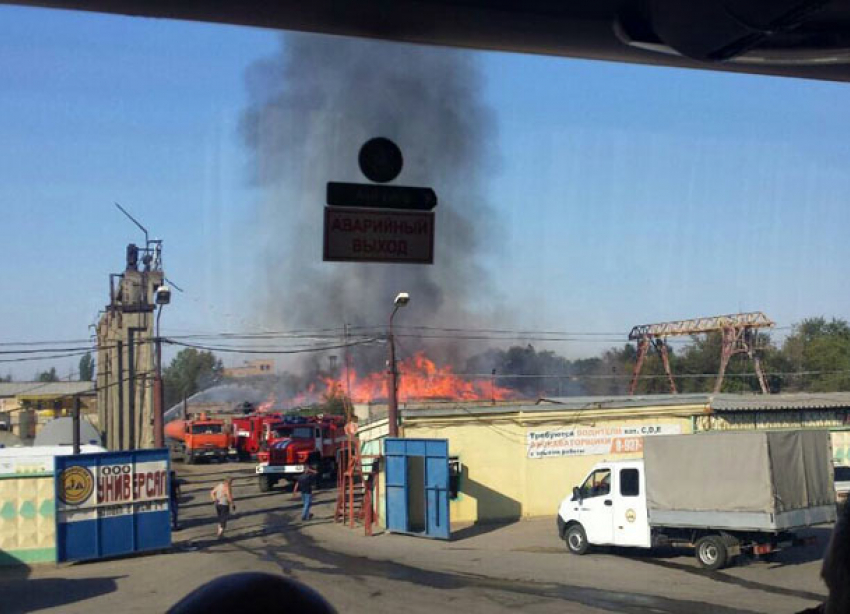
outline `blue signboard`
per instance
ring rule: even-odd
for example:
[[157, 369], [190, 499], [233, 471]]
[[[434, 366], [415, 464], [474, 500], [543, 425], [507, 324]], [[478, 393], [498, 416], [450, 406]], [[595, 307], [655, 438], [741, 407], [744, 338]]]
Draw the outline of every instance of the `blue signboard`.
[[55, 457], [57, 561], [69, 561], [95, 559], [169, 547], [171, 543], [169, 485], [170, 463], [167, 449], [123, 451]]
[[388, 438], [383, 441], [386, 461], [386, 509], [387, 527], [389, 531], [443, 539], [450, 539], [449, 494], [448, 440], [443, 439], [414, 439]]

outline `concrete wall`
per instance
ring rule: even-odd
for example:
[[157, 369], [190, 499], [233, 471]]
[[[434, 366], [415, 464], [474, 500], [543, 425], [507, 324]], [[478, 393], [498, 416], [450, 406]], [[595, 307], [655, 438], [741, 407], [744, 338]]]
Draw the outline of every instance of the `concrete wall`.
[[54, 476], [50, 473], [41, 475], [0, 475], [0, 565], [14, 565], [23, 563], [56, 562], [55, 501]]
[[[154, 330], [155, 315], [153, 294], [164, 278], [161, 271], [144, 272], [129, 270], [124, 273], [119, 289], [98, 324], [97, 389], [98, 424], [105, 437], [106, 447], [111, 450], [153, 447], [154, 365], [155, 361]], [[130, 343], [132, 329], [134, 374], [130, 372]]]
[[[625, 408], [617, 410], [591, 411], [536, 411], [532, 408], [505, 414], [404, 418], [404, 436], [415, 438], [445, 438], [449, 440], [450, 455], [458, 457], [463, 466], [459, 486], [459, 495], [451, 504], [452, 522], [479, 522], [513, 520], [525, 517], [555, 515], [562, 499], [581, 482], [594, 464], [606, 459], [623, 459], [641, 456], [638, 437], [622, 435], [625, 429], [648, 427], [684, 434], [692, 433], [692, 416], [705, 412], [704, 405]], [[555, 437], [577, 430], [577, 435], [569, 443], [538, 458], [531, 457], [528, 434], [533, 433], [537, 441], [546, 440], [546, 432]], [[586, 446], [574, 442], [588, 442]]]

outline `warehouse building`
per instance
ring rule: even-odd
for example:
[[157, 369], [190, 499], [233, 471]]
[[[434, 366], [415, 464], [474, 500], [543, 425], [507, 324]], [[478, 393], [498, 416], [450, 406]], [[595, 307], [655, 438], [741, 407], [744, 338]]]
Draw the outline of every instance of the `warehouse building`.
[[[401, 434], [408, 438], [447, 439], [456, 475], [456, 494], [450, 502], [452, 522], [463, 523], [515, 520], [525, 517], [555, 515], [561, 499], [583, 480], [592, 465], [603, 460], [641, 457], [643, 437], [659, 435], [685, 435], [712, 430], [812, 428], [829, 429], [832, 433], [834, 461], [850, 465], [850, 393], [774, 395], [694, 394], [617, 397], [572, 397], [541, 400], [535, 403], [512, 405], [451, 404], [402, 410]], [[364, 453], [375, 454], [387, 430], [385, 419], [361, 425], [360, 436]]]
[[85, 381], [57, 382], [21, 381], [17, 382], [0, 382], [0, 430], [12, 433], [21, 440], [27, 442], [31, 441], [46, 423], [55, 418], [69, 416], [75, 398], [80, 398], [83, 418], [97, 425], [97, 401], [94, 383]]

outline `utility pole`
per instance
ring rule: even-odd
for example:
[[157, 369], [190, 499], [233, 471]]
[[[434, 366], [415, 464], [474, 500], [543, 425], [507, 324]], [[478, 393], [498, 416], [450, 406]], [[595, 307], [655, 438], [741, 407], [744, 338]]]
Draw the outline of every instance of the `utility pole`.
[[154, 388], [154, 448], [160, 448], [164, 447], [164, 394], [162, 378], [162, 354], [160, 330], [160, 319], [162, 312], [162, 306], [168, 302], [161, 302], [160, 294], [161, 289], [156, 290], [156, 301], [159, 306], [157, 311], [155, 331], [155, 365]]
[[79, 396], [75, 395], [73, 399], [74, 403], [72, 411], [72, 423], [73, 425], [72, 432], [73, 455], [80, 455], [80, 419], [81, 401]]
[[393, 319], [399, 308], [406, 305], [410, 299], [408, 293], [400, 293], [396, 298], [394, 302], [394, 307], [389, 320], [388, 336], [389, 352], [390, 356], [389, 360], [388, 411], [388, 424], [390, 437], [398, 437], [398, 416], [397, 393], [397, 384], [398, 376], [395, 352], [393, 329]]

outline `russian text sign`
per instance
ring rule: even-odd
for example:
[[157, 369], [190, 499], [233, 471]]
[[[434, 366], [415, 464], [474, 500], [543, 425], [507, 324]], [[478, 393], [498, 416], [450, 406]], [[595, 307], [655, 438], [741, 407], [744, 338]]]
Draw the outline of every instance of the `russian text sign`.
[[558, 456], [609, 455], [639, 453], [643, 451], [643, 438], [647, 436], [681, 434], [681, 426], [677, 424], [653, 424], [595, 427], [576, 426], [572, 428], [544, 431], [532, 431], [527, 434], [527, 458], [542, 458]]
[[326, 202], [330, 206], [341, 207], [394, 209], [428, 211], [433, 210], [438, 204], [437, 196], [433, 189], [425, 187], [418, 187], [387, 185], [380, 185], [334, 182], [327, 182]]
[[324, 223], [324, 261], [380, 262], [426, 264], [433, 264], [435, 216], [433, 212], [396, 212], [362, 209], [326, 207]]

